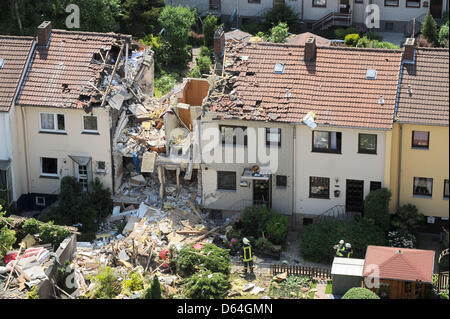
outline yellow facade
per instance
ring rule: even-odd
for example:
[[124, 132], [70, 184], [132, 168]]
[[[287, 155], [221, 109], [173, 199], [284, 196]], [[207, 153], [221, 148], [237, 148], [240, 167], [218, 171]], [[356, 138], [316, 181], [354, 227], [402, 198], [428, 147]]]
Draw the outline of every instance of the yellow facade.
[[[426, 216], [443, 217], [448, 218], [449, 214], [449, 202], [448, 198], [444, 198], [444, 180], [449, 178], [449, 130], [448, 126], [438, 126], [394, 123], [392, 134], [391, 169], [390, 175], [391, 179], [390, 188], [392, 192], [392, 198], [390, 207], [391, 212], [395, 212], [397, 205], [414, 204], [418, 210]], [[414, 177], [424, 177], [433, 179], [431, 196], [413, 195]], [[422, 131], [429, 132], [429, 149], [420, 149], [412, 147], [412, 139], [413, 131]]]

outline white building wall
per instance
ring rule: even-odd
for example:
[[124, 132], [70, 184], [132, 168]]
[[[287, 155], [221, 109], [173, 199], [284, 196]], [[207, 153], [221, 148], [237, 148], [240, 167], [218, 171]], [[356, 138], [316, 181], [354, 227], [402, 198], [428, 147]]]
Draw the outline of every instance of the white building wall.
[[304, 20], [309, 21], [319, 20], [320, 19], [326, 15], [331, 12], [338, 12], [339, 10], [339, 0], [328, 0], [327, 3], [326, 7], [313, 7], [312, 4], [312, 0], [303, 0], [304, 2]]
[[221, 6], [222, 8], [222, 14], [227, 16], [232, 15], [233, 11], [238, 7], [238, 15], [241, 17], [251, 17], [264, 15], [265, 12], [273, 7], [273, 0], [261, 0], [259, 4], [257, 3], [248, 3], [248, 0], [222, 0]]
[[[370, 181], [376, 181], [381, 182], [384, 187], [384, 174], [385, 152], [386, 135], [385, 131], [342, 128], [335, 128], [319, 127], [314, 130], [319, 131], [334, 131], [342, 133], [342, 154], [324, 153], [312, 152], [312, 130], [308, 127], [304, 125], [297, 125], [296, 162], [296, 197], [296, 203], [295, 212], [301, 214], [311, 214], [315, 215], [320, 214], [336, 205], [345, 205], [345, 197], [346, 179], [364, 180], [364, 197], [369, 193], [370, 187]], [[330, 199], [309, 198], [309, 176], [330, 178]], [[377, 134], [377, 155], [358, 153], [358, 133]], [[334, 195], [334, 190], [340, 190], [341, 194], [337, 199]], [[339, 182], [335, 183], [335, 178], [339, 178]]]
[[10, 116], [9, 112], [0, 112], [0, 160], [7, 160], [11, 159], [11, 139], [10, 120]]

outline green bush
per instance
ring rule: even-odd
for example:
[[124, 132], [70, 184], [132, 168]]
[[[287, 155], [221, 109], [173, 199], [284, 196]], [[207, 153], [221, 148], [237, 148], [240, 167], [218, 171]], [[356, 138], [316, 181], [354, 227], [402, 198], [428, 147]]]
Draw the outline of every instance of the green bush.
[[204, 37], [204, 45], [208, 47], [212, 47], [213, 45], [214, 38], [214, 34], [216, 30], [218, 27], [217, 25], [218, 19], [216, 16], [212, 15], [208, 15], [203, 21], [203, 26], [202, 26]]
[[176, 254], [175, 259], [177, 273], [184, 277], [190, 276], [200, 270], [209, 270], [212, 272], [218, 272], [229, 275], [231, 267], [231, 261], [228, 249], [223, 249], [213, 244], [203, 244], [203, 248], [199, 250], [194, 249], [192, 245], [186, 245]]
[[4, 259], [3, 258], [9, 250], [11, 250], [13, 246], [16, 241], [15, 231], [9, 229], [6, 225], [1, 228], [0, 229], [0, 259]]
[[128, 278], [123, 283], [123, 288], [131, 292], [138, 291], [144, 289], [144, 282], [141, 276], [138, 272], [134, 271], [130, 273], [129, 272]]
[[350, 46], [351, 47], [356, 46], [360, 37], [359, 38], [359, 34], [355, 34], [357, 33], [353, 34], [349, 34], [345, 36], [344, 42], [346, 46]]
[[364, 258], [366, 250], [368, 245], [385, 245], [385, 239], [384, 232], [374, 225], [367, 222], [364, 219], [350, 223], [342, 221], [325, 221], [313, 223], [305, 228], [301, 237], [301, 253], [304, 258], [312, 262], [327, 263], [331, 263], [334, 257], [335, 251], [332, 247], [342, 239], [346, 242], [351, 243], [353, 251], [352, 258]]
[[258, 238], [255, 243], [255, 249], [262, 251], [273, 251], [274, 249], [273, 245], [268, 239], [261, 237], [262, 238]]
[[160, 77], [155, 79], [154, 83], [155, 95], [157, 97], [161, 97], [168, 93], [174, 86], [176, 82], [176, 76], [173, 74], [164, 74]]
[[210, 73], [211, 63], [211, 59], [207, 56], [199, 56], [197, 63], [199, 70], [201, 73], [202, 74], [206, 74]]
[[288, 28], [294, 33], [297, 33], [301, 31], [301, 26], [299, 16], [291, 8], [291, 7], [285, 4], [281, 4], [275, 6], [271, 9], [265, 14], [265, 19], [266, 29], [260, 29], [251, 34], [255, 34], [259, 31], [266, 31], [282, 22], [286, 23]]
[[359, 34], [359, 30], [355, 28], [351, 27], [349, 28], [339, 28], [334, 30], [334, 33], [337, 39], [344, 40], [345, 38], [348, 34]]
[[201, 67], [197, 66], [196, 67], [189, 71], [186, 75], [186, 77], [191, 78], [202, 78], [202, 71], [201, 73], [200, 68]]
[[247, 237], [261, 238], [263, 232], [267, 238], [276, 244], [281, 244], [284, 240], [287, 234], [288, 228], [288, 222], [287, 217], [279, 214], [265, 206], [256, 206], [252, 207], [247, 207], [242, 214], [240, 218], [242, 236]]
[[374, 40], [370, 43], [373, 44], [370, 46], [374, 48], [387, 49], [399, 49], [399, 46], [396, 45], [392, 43], [385, 41], [381, 42]]
[[354, 287], [356, 288], [352, 288], [346, 292], [342, 298], [343, 299], [381, 299], [375, 293], [370, 290], [366, 288]]
[[408, 205], [403, 205], [399, 207], [396, 213], [390, 216], [391, 221], [391, 225], [393, 229], [401, 231], [412, 232], [425, 221], [425, 216], [421, 213], [419, 213], [417, 207], [411, 204], [406, 204]]
[[387, 240], [387, 245], [391, 247], [408, 248], [412, 249], [416, 247], [416, 239], [414, 235], [406, 231], [393, 231], [388, 233]]
[[33, 218], [30, 218], [24, 222], [22, 226], [22, 230], [25, 234], [29, 234], [33, 235], [41, 233], [40, 232], [40, 228], [41, 223], [37, 220]]
[[429, 10], [425, 18], [421, 28], [421, 33], [430, 43], [435, 44], [437, 43], [438, 38], [438, 33], [436, 21], [432, 18], [431, 11]]
[[90, 294], [93, 298], [102, 299], [111, 299], [117, 296], [121, 291], [121, 287], [116, 274], [113, 268], [109, 267], [105, 267], [100, 269], [98, 273], [94, 278], [94, 290]]
[[230, 285], [229, 284], [227, 275], [223, 273], [217, 272], [212, 272], [209, 270], [204, 270], [199, 272], [198, 272], [193, 275], [185, 280], [185, 297], [193, 299], [221, 299], [225, 298]]
[[365, 199], [364, 210], [364, 214], [367, 219], [372, 222], [381, 229], [386, 232], [389, 228], [389, 220], [390, 216], [389, 209], [389, 203], [391, 196], [391, 192], [386, 188], [382, 188], [370, 192]]
[[379, 35], [373, 32], [369, 32], [371, 31], [364, 33], [364, 37], [365, 37], [370, 40], [375, 40], [380, 41], [382, 40], [382, 36]]
[[250, 34], [255, 35], [259, 32], [266, 32], [271, 29], [269, 28], [271, 27], [267, 27], [265, 23], [257, 22], [252, 22], [241, 26], [241, 30]]
[[449, 48], [449, 22], [447, 19], [447, 22], [441, 26], [440, 30], [439, 31], [439, 44], [443, 47]]
[[286, 23], [280, 22], [270, 30], [271, 33], [269, 37], [269, 41], [275, 43], [283, 43], [288, 36], [288, 31], [289, 29]]
[[201, 45], [200, 50], [199, 56], [205, 56], [211, 58], [212, 56], [212, 49], [211, 51], [208, 47], [204, 46], [202, 46]]

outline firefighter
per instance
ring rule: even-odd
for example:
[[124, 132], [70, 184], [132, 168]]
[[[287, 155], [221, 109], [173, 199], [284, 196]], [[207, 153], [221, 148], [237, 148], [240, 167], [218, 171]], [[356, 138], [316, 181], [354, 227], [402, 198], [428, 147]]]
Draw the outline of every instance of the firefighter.
[[333, 247], [336, 251], [336, 252], [335, 256], [338, 257], [344, 257], [345, 248], [344, 245], [344, 240], [340, 240], [338, 245], [336, 245]]
[[352, 247], [351, 249], [351, 245], [350, 243], [346, 243], [345, 245], [344, 256], [348, 258], [350, 258], [350, 257], [353, 252]]
[[252, 249], [250, 243], [250, 242], [247, 238], [243, 238], [243, 246], [241, 250], [241, 254], [240, 257], [242, 258], [244, 266], [244, 275], [247, 275], [247, 270], [249, 266], [250, 269], [250, 274], [253, 274], [253, 260]]

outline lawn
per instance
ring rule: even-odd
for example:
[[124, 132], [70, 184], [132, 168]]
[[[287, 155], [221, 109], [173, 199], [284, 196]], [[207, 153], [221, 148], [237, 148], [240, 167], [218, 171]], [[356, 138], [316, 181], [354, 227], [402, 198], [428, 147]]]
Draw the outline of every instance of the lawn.
[[326, 291], [325, 289], [325, 294], [332, 294], [332, 282], [333, 281], [329, 280], [327, 282]]
[[274, 298], [293, 299], [309, 299], [314, 298], [314, 292], [310, 291], [315, 287], [316, 283], [313, 282], [309, 276], [290, 276], [285, 280], [280, 283], [275, 280], [272, 280], [269, 290], [269, 296]]

